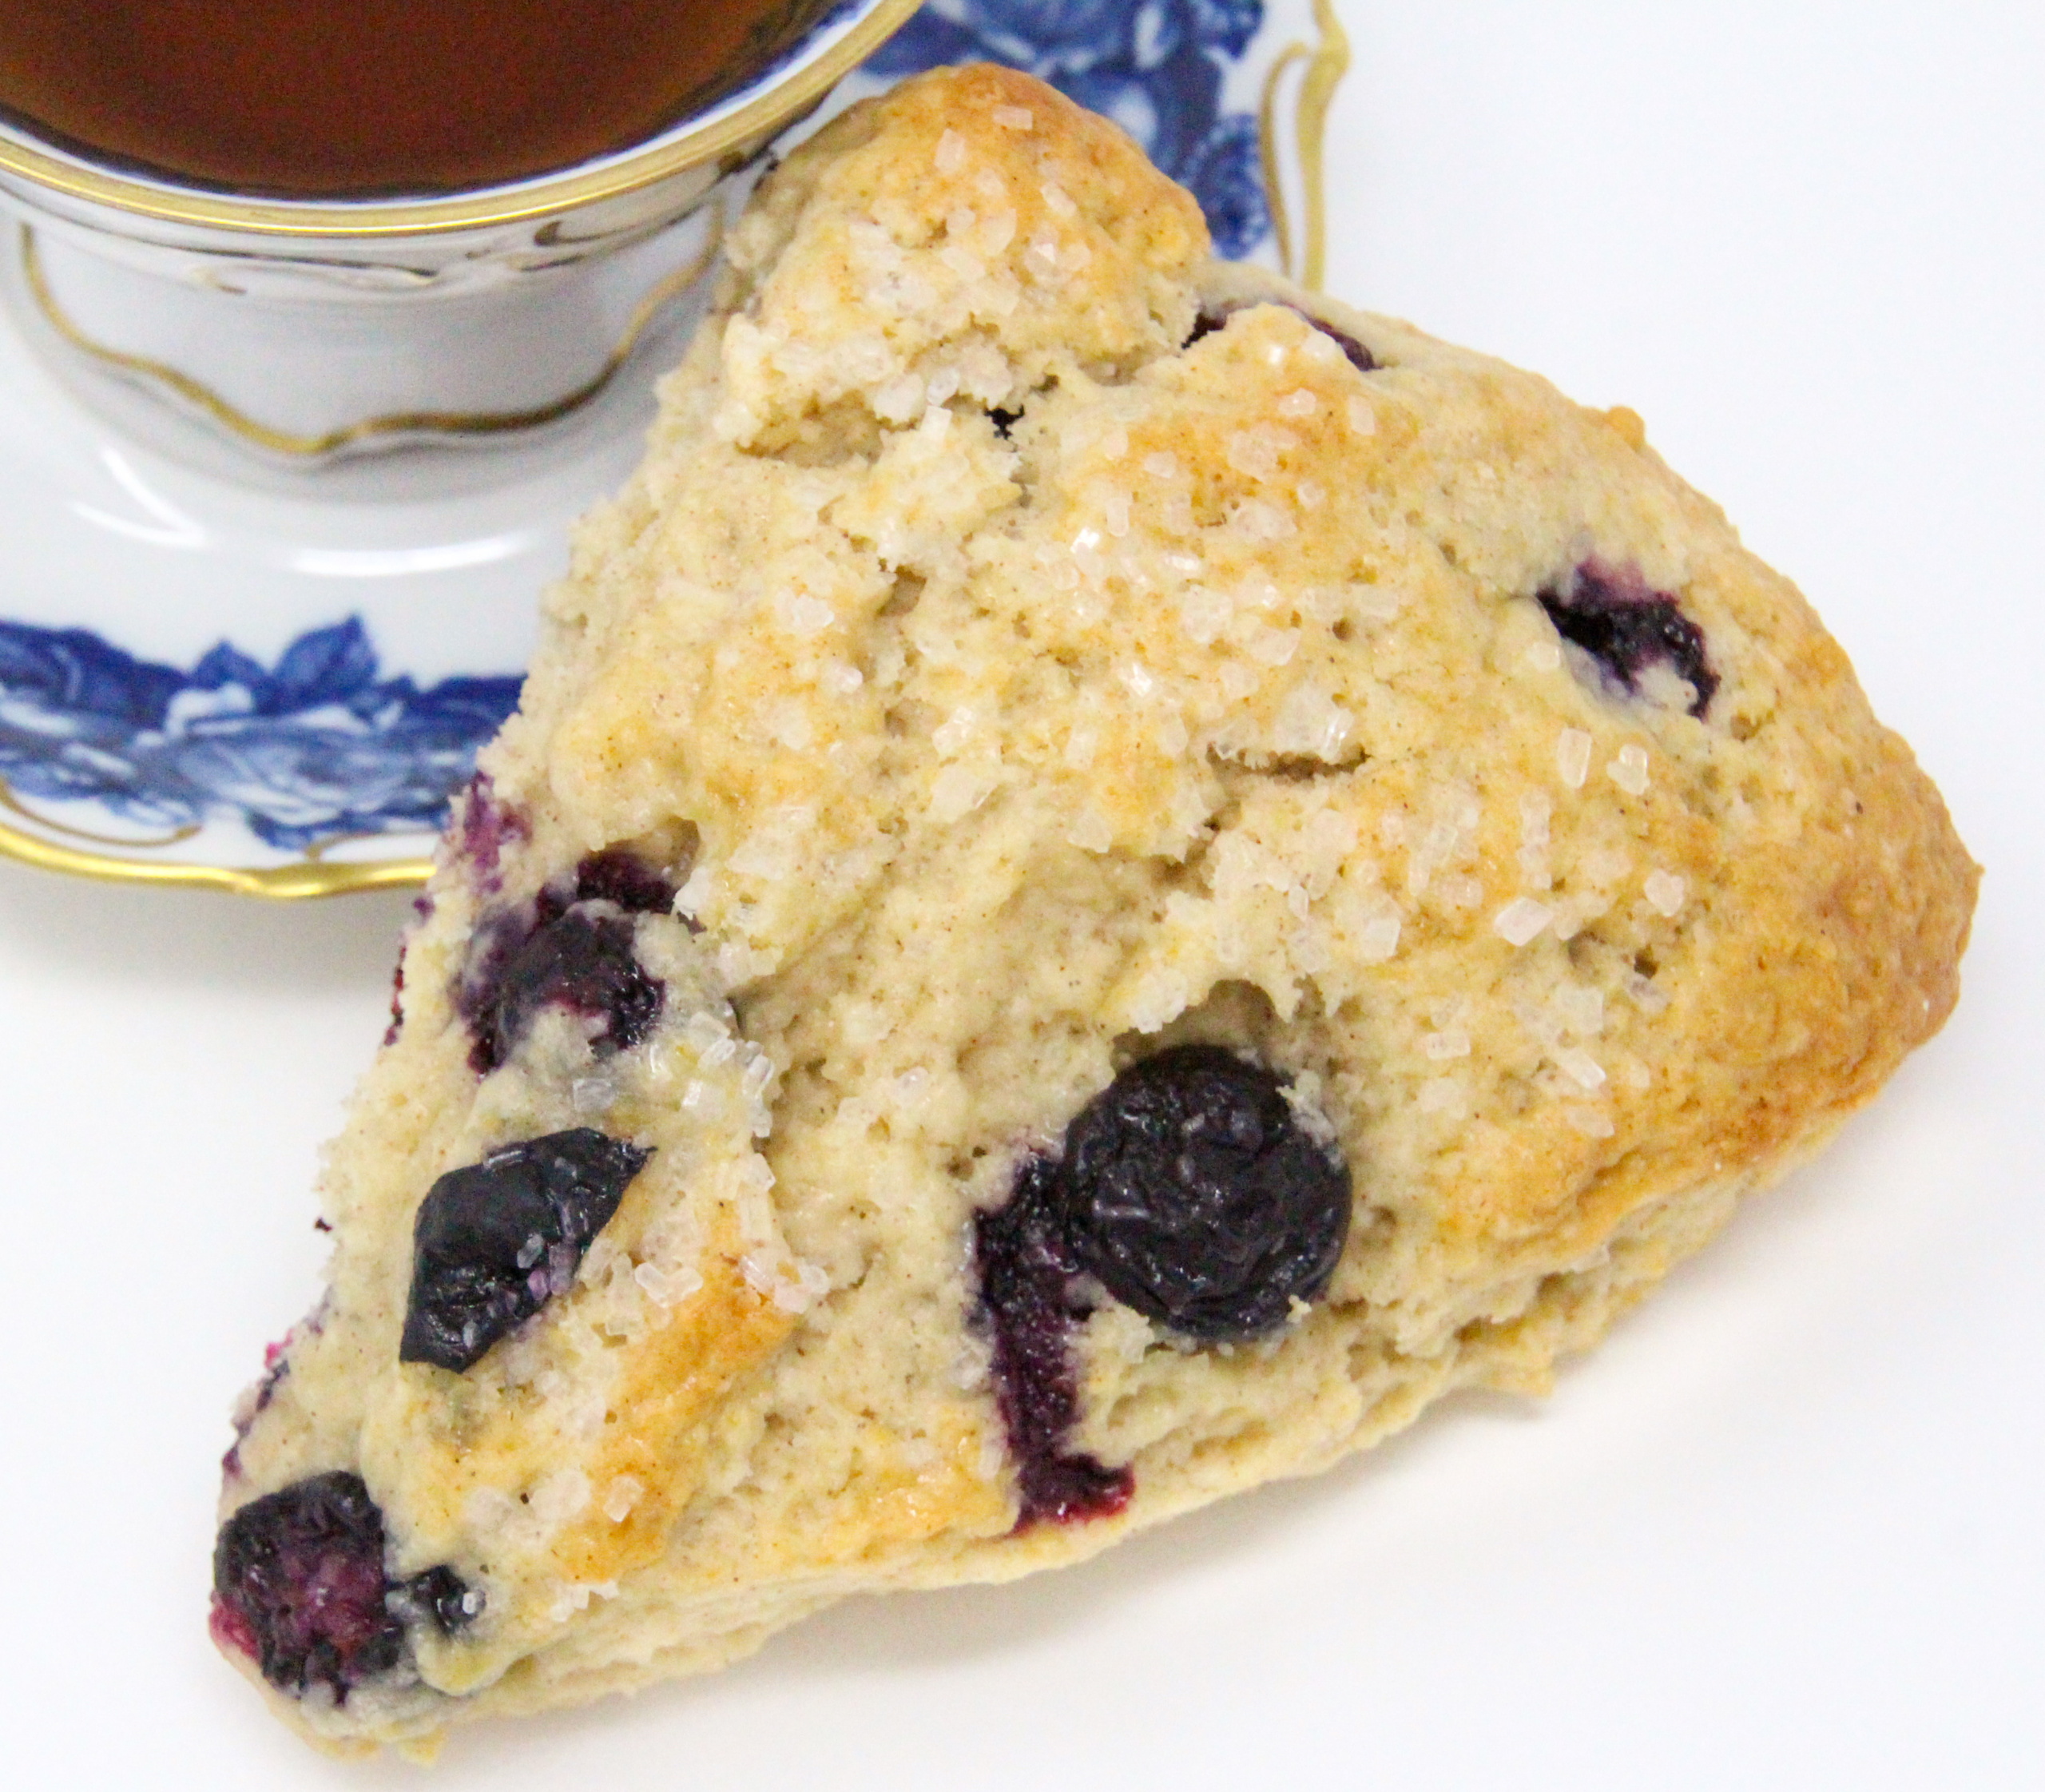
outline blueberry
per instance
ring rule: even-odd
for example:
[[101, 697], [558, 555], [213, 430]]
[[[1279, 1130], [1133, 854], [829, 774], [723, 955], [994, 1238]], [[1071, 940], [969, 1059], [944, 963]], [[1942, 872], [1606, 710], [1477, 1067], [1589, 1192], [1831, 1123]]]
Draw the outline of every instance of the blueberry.
[[[390, 1010], [390, 1019], [383, 1041], [383, 1047], [389, 1047], [401, 1035], [403, 1022], [403, 999], [405, 985], [404, 955], [402, 948], [393, 972]], [[423, 925], [434, 913], [435, 903], [431, 896], [421, 896], [415, 900], [413, 907], [419, 924]]]
[[651, 1154], [589, 1128], [576, 1128], [515, 1145], [439, 1178], [421, 1205], [415, 1225], [415, 1266], [399, 1349], [400, 1361], [431, 1363], [459, 1373], [471, 1368], [497, 1341], [568, 1288], [590, 1242], [615, 1212], [626, 1188]]
[[490, 1067], [510, 1059], [541, 1010], [558, 1004], [602, 1023], [594, 1044], [600, 1054], [631, 1047], [645, 1037], [657, 1019], [664, 996], [663, 985], [641, 967], [634, 954], [633, 925], [625, 919], [577, 907], [538, 929], [503, 964], [494, 978], [493, 997], [481, 1022], [487, 1031]]
[[395, 1043], [401, 1035], [403, 1023], [403, 999], [404, 987], [404, 963], [402, 952], [394, 968], [389, 1005], [389, 1017], [382, 1043], [386, 1048]]
[[1188, 1046], [1161, 1051], [1124, 1071], [1068, 1127], [1056, 1188], [1065, 1242], [1077, 1266], [1094, 1276], [1115, 1299], [1187, 1336], [1205, 1341], [1244, 1341], [1269, 1333], [1285, 1324], [1295, 1300], [1310, 1300], [1326, 1288], [1344, 1245], [1352, 1210], [1352, 1178], [1336, 1150], [1310, 1135], [1288, 1103], [1281, 1079], [1215, 1046]]
[[387, 1606], [396, 1615], [415, 1622], [429, 1622], [444, 1635], [455, 1635], [473, 1623], [483, 1608], [484, 1597], [480, 1590], [471, 1588], [452, 1568], [444, 1564], [424, 1571], [393, 1587], [387, 1594]]
[[[1284, 308], [1291, 310], [1340, 346], [1347, 359], [1359, 372], [1368, 374], [1377, 371], [1380, 365], [1366, 346], [1351, 335], [1297, 305], [1286, 304]], [[1248, 308], [1247, 304], [1237, 302], [1201, 311], [1181, 349], [1187, 348], [1225, 326], [1234, 312]]]
[[313, 1477], [244, 1504], [228, 1519], [219, 1534], [214, 1559], [214, 1633], [255, 1657], [266, 1680], [282, 1691], [296, 1694], [323, 1684], [343, 1701], [351, 1687], [397, 1665], [403, 1653], [404, 1627], [387, 1606], [383, 1517], [359, 1476], [342, 1471]]
[[1011, 439], [1015, 424], [1021, 419], [1022, 413], [1020, 409], [1011, 410], [1001, 407], [993, 407], [987, 412], [998, 437], [1004, 440]]
[[490, 917], [476, 928], [454, 1004], [472, 1033], [470, 1064], [481, 1075], [510, 1059], [540, 1010], [557, 1003], [602, 1023], [593, 1043], [599, 1055], [630, 1047], [644, 1038], [658, 1017], [665, 987], [636, 962], [631, 924], [614, 913], [670, 913], [676, 892], [668, 879], [622, 846], [590, 853], [578, 864], [572, 880], [544, 888], [530, 908], [507, 909]]
[[1090, 1308], [1078, 1287], [1078, 1269], [1060, 1237], [1053, 1190], [1057, 1168], [1048, 1158], [1035, 1158], [1025, 1163], [1011, 1198], [1001, 1208], [976, 1216], [972, 1242], [979, 1284], [975, 1324], [991, 1341], [994, 1387], [1011, 1453], [1017, 1464], [1021, 1505], [1019, 1530], [1045, 1520], [1066, 1522], [1111, 1515], [1126, 1505], [1134, 1484], [1127, 1468], [1111, 1468], [1066, 1444], [1079, 1413], [1078, 1381], [1070, 1350], [1071, 1333]]
[[1637, 694], [1642, 675], [1656, 664], [1665, 665], [1692, 688], [1689, 713], [1702, 720], [1720, 681], [1709, 662], [1702, 630], [1684, 614], [1674, 596], [1652, 590], [1636, 568], [1614, 570], [1593, 559], [1578, 567], [1566, 586], [1551, 586], [1538, 594], [1540, 603], [1562, 637], [1590, 655], [1608, 681], [1628, 694]]
[[1198, 1341], [1243, 1341], [1266, 1334], [1287, 1322], [1295, 1299], [1310, 1299], [1326, 1288], [1345, 1240], [1352, 1200], [1349, 1174], [1332, 1149], [1313, 1138], [1291, 1109], [1282, 1079], [1217, 1047], [1196, 1045], [1165, 1051], [1123, 1072], [1067, 1128], [1062, 1160], [1035, 1156], [1024, 1163], [1008, 1201], [975, 1219], [975, 1325], [991, 1341], [994, 1388], [1022, 1493], [1019, 1529], [1045, 1520], [1068, 1522], [1118, 1512], [1133, 1494], [1133, 1475], [1067, 1447], [1079, 1416], [1079, 1383], [1071, 1340], [1092, 1308], [1094, 1281], [1118, 1301]]
[[255, 1658], [269, 1683], [294, 1695], [324, 1684], [343, 1703], [354, 1687], [396, 1666], [403, 1655], [407, 1617], [426, 1619], [448, 1634], [471, 1622], [482, 1608], [482, 1596], [444, 1564], [394, 1585], [386, 1575], [383, 1517], [359, 1475], [336, 1471], [306, 1480], [244, 1504], [226, 1521], [216, 1543], [212, 1629], [217, 1639]]
[[486, 892], [494, 892], [502, 884], [501, 860], [506, 849], [530, 838], [530, 823], [522, 810], [498, 800], [490, 776], [478, 772], [471, 780], [461, 804], [457, 850], [474, 866], [478, 884]]
[[[292, 1348], [305, 1338], [319, 1337], [324, 1331], [328, 1308], [328, 1297], [323, 1297], [322, 1301], [281, 1339], [264, 1346], [262, 1374], [253, 1389], [238, 1402], [232, 1419], [236, 1440], [222, 1459], [223, 1473], [229, 1480], [239, 1478], [242, 1472], [239, 1450], [253, 1428], [256, 1419], [271, 1405], [279, 1386], [290, 1373]], [[332, 1227], [323, 1218], [315, 1219], [316, 1229], [330, 1232]]]
[[506, 969], [533, 936], [534, 928], [530, 916], [518, 911], [505, 911], [485, 918], [475, 927], [468, 948], [463, 973], [453, 992], [453, 1006], [471, 1033], [471, 1068], [481, 1076], [498, 1064], [497, 1009]]
[[1324, 320], [1303, 311], [1299, 314], [1306, 317], [1316, 330], [1337, 344], [1345, 357], [1359, 372], [1367, 374], [1377, 371], [1380, 366], [1368, 348], [1355, 337]]
[[290, 1373], [290, 1362], [286, 1353], [289, 1338], [265, 1347], [264, 1371], [252, 1396], [234, 1417], [235, 1440], [220, 1460], [223, 1473], [228, 1480], [239, 1478], [242, 1472], [239, 1452], [256, 1418], [272, 1405], [278, 1385]]
[[577, 867], [574, 895], [575, 901], [607, 900], [628, 912], [671, 914], [677, 891], [664, 873], [645, 863], [627, 848], [614, 845], [587, 855]]

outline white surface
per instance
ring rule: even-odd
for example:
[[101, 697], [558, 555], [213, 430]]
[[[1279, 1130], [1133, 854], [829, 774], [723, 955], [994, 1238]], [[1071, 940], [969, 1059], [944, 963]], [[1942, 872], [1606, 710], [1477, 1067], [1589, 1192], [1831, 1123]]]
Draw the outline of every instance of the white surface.
[[[1090, 1568], [1009, 1587], [855, 1604], [797, 1629], [732, 1673], [575, 1715], [457, 1735], [433, 1783], [443, 1789], [1226, 1787], [2029, 1788], [2045, 1783], [2045, 1174], [2039, 1162], [2039, 901], [2040, 623], [2032, 537], [2040, 475], [2045, 25], [2028, 5], [1372, 3], [1345, 6], [1359, 59], [1335, 118], [1336, 288], [1542, 368], [1582, 399], [1637, 407], [1658, 446], [1804, 585], [1947, 795], [1988, 877], [1958, 1015], [1823, 1162], [1751, 1210], [1539, 1405], [1459, 1400], [1389, 1447], [1316, 1482], [1265, 1492], [1138, 1540]], [[212, 1508], [228, 1401], [312, 1293], [320, 1254], [308, 1189], [317, 1146], [380, 1031], [402, 900], [367, 897], [299, 911], [78, 884], [0, 864], [8, 1283], [0, 1314], [9, 1619], [0, 1699], [10, 1785], [270, 1791], [423, 1784], [408, 1767], [326, 1763], [277, 1729], [204, 1638]]]

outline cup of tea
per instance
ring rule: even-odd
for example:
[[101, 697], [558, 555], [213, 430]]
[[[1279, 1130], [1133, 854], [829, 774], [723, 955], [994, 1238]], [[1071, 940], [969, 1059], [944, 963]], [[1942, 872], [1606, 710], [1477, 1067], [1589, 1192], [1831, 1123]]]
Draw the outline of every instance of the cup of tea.
[[85, 376], [140, 388], [268, 459], [311, 464], [411, 443], [499, 440], [573, 414], [603, 389], [648, 324], [709, 267], [722, 217], [766, 149], [907, 19], [919, 0], [10, 0], [0, 10], [0, 193], [14, 227], [0, 248], [14, 308], [29, 334]]

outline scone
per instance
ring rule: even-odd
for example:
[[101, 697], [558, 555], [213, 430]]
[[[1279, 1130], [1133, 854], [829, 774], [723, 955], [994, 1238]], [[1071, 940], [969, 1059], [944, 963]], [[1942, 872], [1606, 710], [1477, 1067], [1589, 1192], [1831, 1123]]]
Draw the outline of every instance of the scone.
[[1633, 414], [1587, 411], [1507, 366], [1210, 260], [1199, 214], [1114, 129], [1019, 75], [978, 68], [930, 75], [843, 117], [771, 177], [736, 234], [725, 302], [672, 380], [641, 470], [582, 530], [518, 713], [462, 805], [404, 957], [392, 1030], [324, 1169], [330, 1283], [247, 1400], [226, 1467], [212, 1632], [292, 1721], [324, 1744], [426, 1746], [456, 1719], [557, 1705], [729, 1662], [792, 1619], [853, 1591], [1000, 1579], [1091, 1554], [1138, 1526], [1371, 1444], [1457, 1386], [1532, 1390], [1765, 1182], [1817, 1148], [1951, 1011], [1976, 876], [1938, 799], [1802, 599], [1650, 451]]

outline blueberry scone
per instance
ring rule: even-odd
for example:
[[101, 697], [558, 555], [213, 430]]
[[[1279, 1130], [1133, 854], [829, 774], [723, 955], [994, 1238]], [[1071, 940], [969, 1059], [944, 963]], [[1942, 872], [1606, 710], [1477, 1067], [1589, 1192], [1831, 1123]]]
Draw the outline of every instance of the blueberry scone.
[[938, 72], [844, 116], [769, 178], [735, 236], [722, 305], [669, 383], [643, 467], [582, 529], [518, 712], [461, 805], [404, 956], [391, 1032], [324, 1167], [329, 1285], [245, 1401], [225, 1476], [212, 1626], [220, 1645], [316, 1741], [426, 1748], [455, 1719], [558, 1705], [729, 1662], [795, 1618], [852, 1591], [1001, 1579], [1090, 1555], [1138, 1526], [1371, 1444], [1458, 1386], [1534, 1390], [1760, 1186], [1813, 1152], [1948, 1015], [1977, 876], [1938, 798], [1801, 598], [1649, 450], [1634, 415], [1581, 409], [1535, 376], [1211, 259], [1199, 213], [1115, 129], [1019, 75]]

